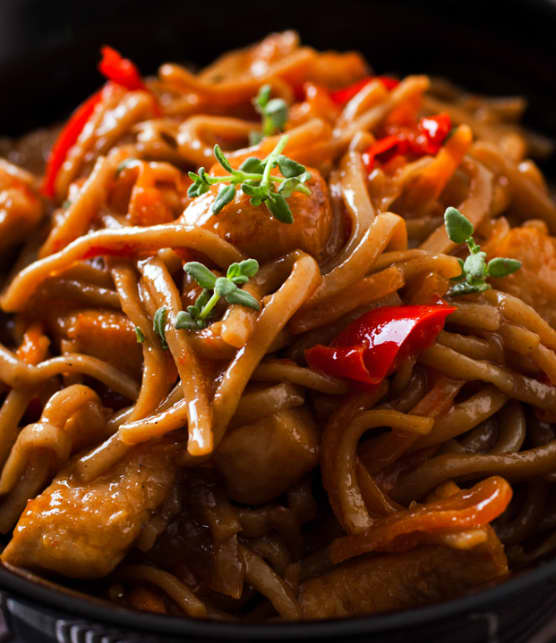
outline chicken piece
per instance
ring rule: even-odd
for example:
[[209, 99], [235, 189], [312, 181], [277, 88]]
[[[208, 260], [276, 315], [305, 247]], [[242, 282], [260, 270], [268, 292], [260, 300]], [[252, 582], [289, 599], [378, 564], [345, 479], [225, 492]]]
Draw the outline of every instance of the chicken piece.
[[42, 218], [43, 210], [41, 201], [31, 186], [32, 177], [26, 172], [4, 160], [0, 159], [0, 252], [24, 240], [29, 233]]
[[222, 442], [215, 456], [216, 463], [225, 480], [229, 497], [239, 502], [249, 504], [262, 504], [278, 496], [290, 487], [318, 464], [318, 434], [310, 413], [304, 408], [284, 410], [251, 424], [242, 426], [229, 432]]
[[156, 445], [148, 444], [135, 448], [109, 472], [90, 483], [80, 483], [67, 470], [58, 475], [49, 487], [28, 503], [14, 530], [12, 538], [2, 555], [2, 561], [18, 567], [48, 571], [75, 578], [95, 578], [105, 576], [120, 562], [154, 512], [162, 503], [170, 492], [175, 476], [174, 458], [177, 452], [174, 445], [164, 442]]
[[455, 597], [473, 588], [508, 574], [507, 562], [501, 543], [489, 526], [489, 540], [469, 550], [458, 550], [443, 546], [423, 546], [407, 552], [381, 555], [369, 555], [352, 560], [319, 577], [307, 580], [300, 587], [299, 601], [305, 619], [314, 619], [348, 617], [386, 611], [406, 609]]
[[199, 226], [215, 232], [221, 237], [234, 245], [247, 256], [265, 262], [297, 249], [304, 250], [319, 260], [323, 257], [332, 226], [332, 216], [327, 185], [318, 171], [308, 168], [312, 177], [307, 185], [311, 191], [311, 196], [297, 192], [287, 199], [295, 221], [290, 224], [284, 224], [273, 217], [264, 204], [257, 206], [252, 205], [248, 196], [238, 189], [234, 200], [215, 215], [210, 211], [219, 189], [219, 185], [212, 186], [208, 192], [192, 201], [183, 214], [181, 220], [188, 225]]
[[135, 334], [134, 326], [128, 318], [121, 313], [95, 310], [82, 310], [69, 315], [60, 323], [68, 338], [74, 342], [75, 351], [96, 357], [109, 363], [138, 379], [141, 373], [142, 361], [142, 351]]
[[493, 286], [519, 297], [532, 306], [552, 325], [556, 326], [556, 238], [549, 235], [544, 225], [537, 225], [527, 225], [510, 229], [506, 235], [500, 238], [496, 238], [488, 244], [488, 254], [490, 259], [497, 256], [514, 258], [522, 261], [522, 268], [515, 273], [502, 279], [492, 280]]

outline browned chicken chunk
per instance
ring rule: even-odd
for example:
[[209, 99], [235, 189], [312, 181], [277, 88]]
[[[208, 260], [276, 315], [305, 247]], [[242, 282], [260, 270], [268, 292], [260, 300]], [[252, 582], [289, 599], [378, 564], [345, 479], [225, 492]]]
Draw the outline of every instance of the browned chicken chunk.
[[215, 215], [210, 211], [219, 189], [218, 185], [212, 186], [208, 192], [192, 201], [182, 216], [182, 221], [189, 225], [196, 225], [215, 232], [220, 236], [234, 245], [247, 256], [255, 258], [262, 262], [270, 260], [297, 249], [303, 250], [318, 258], [323, 256], [332, 225], [332, 215], [328, 195], [327, 185], [317, 170], [309, 168], [312, 178], [307, 184], [311, 191], [311, 196], [296, 192], [288, 200], [294, 219], [293, 223], [285, 224], [275, 219], [264, 205], [254, 206], [250, 203], [250, 198], [238, 189], [234, 200]]
[[507, 234], [490, 243], [488, 249], [489, 258], [499, 256], [516, 258], [522, 262], [522, 268], [515, 273], [503, 279], [494, 280], [495, 286], [522, 299], [527, 303], [534, 306], [537, 311], [552, 325], [556, 325], [556, 238], [548, 234], [546, 227], [539, 223], [538, 227], [526, 225], [509, 230]]
[[156, 445], [149, 444], [136, 448], [109, 472], [90, 483], [80, 483], [67, 472], [60, 474], [46, 490], [28, 504], [15, 528], [12, 539], [2, 554], [2, 561], [20, 567], [43, 570], [77, 578], [93, 578], [105, 576], [118, 564], [131, 546], [152, 514], [166, 498], [173, 484], [176, 470], [174, 464], [175, 447], [167, 442]]
[[108, 362], [117, 368], [138, 379], [141, 373], [142, 359], [141, 347], [137, 340], [133, 324], [126, 316], [118, 312], [93, 310], [91, 309], [72, 312], [57, 319], [57, 326], [60, 334], [73, 342], [73, 351], [86, 354]]
[[217, 465], [225, 479], [229, 496], [236, 501], [249, 504], [262, 504], [280, 495], [306, 473], [316, 466], [318, 461], [318, 440], [316, 427], [309, 413], [304, 409], [289, 409], [233, 430], [226, 435], [215, 456]]
[[0, 158], [0, 251], [22, 241], [41, 219], [43, 213], [43, 209], [41, 201], [30, 184], [30, 175], [16, 167]]
[[319, 577], [305, 581], [300, 588], [300, 602], [304, 619], [313, 619], [347, 617], [409, 608], [455, 597], [474, 587], [508, 574], [507, 562], [500, 542], [491, 529], [489, 541], [469, 550], [458, 550], [443, 546], [424, 546], [405, 553], [370, 555], [352, 560]]

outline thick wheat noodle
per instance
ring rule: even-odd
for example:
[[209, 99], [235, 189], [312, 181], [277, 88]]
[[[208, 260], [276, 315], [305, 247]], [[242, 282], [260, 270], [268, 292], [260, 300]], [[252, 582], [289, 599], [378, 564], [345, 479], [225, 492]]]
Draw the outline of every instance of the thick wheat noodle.
[[345, 288], [337, 294], [326, 299], [306, 310], [301, 311], [289, 322], [288, 329], [294, 334], [299, 334], [336, 321], [352, 311], [365, 306], [396, 292], [405, 285], [404, 270], [399, 266], [392, 266], [363, 279]]
[[483, 474], [488, 475], [499, 474], [511, 481], [519, 481], [548, 474], [556, 470], [556, 440], [542, 446], [516, 453], [487, 455], [442, 455], [431, 458], [411, 472], [401, 477], [391, 493], [392, 497], [398, 502], [406, 503], [413, 499], [420, 499], [432, 489], [446, 480], [467, 477], [475, 477]]
[[[260, 86], [266, 83], [273, 87], [276, 83], [275, 79], [289, 74], [294, 70], [302, 70], [310, 64], [315, 56], [315, 52], [308, 48], [300, 48], [282, 60], [272, 65], [270, 69], [264, 75], [257, 77], [247, 77], [243, 80], [215, 84], [200, 80], [193, 74], [189, 72], [184, 68], [177, 65], [167, 64], [162, 65], [159, 71], [159, 75], [162, 80], [183, 90], [191, 91], [200, 95], [211, 103], [226, 106], [244, 102], [255, 96]], [[284, 83], [280, 83], [279, 87], [284, 87]]]
[[6, 396], [0, 409], [0, 466], [2, 468], [16, 440], [19, 430], [19, 424], [35, 392], [32, 388], [26, 388], [24, 389], [12, 389]]
[[541, 342], [549, 348], [556, 350], [556, 331], [530, 306], [516, 297], [510, 294], [495, 290], [488, 290], [482, 296], [492, 305], [497, 306], [504, 317], [515, 324], [523, 326], [529, 330], [539, 335]]
[[433, 428], [429, 434], [416, 440], [410, 449], [414, 451], [427, 447], [439, 445], [453, 438], [466, 433], [498, 412], [508, 400], [508, 396], [492, 386], [486, 386], [463, 402], [457, 404], [446, 414], [437, 418]]
[[29, 499], [37, 495], [41, 489], [52, 465], [48, 458], [44, 458], [44, 453], [37, 452], [32, 454], [22, 475], [15, 489], [4, 500], [0, 505], [0, 533], [6, 533], [11, 530], [27, 503]]
[[471, 152], [473, 156], [495, 172], [504, 176], [508, 179], [513, 201], [518, 212], [526, 213], [527, 218], [539, 218], [545, 220], [552, 233], [556, 232], [556, 207], [549, 196], [534, 182], [518, 170], [517, 166], [507, 158], [490, 142], [478, 141], [473, 146]]
[[253, 373], [252, 378], [255, 381], [268, 382], [275, 382], [286, 381], [305, 388], [333, 395], [340, 395], [344, 394], [348, 391], [348, 387], [343, 380], [331, 377], [312, 370], [307, 368], [301, 367], [292, 362], [281, 360], [267, 359], [259, 364]]
[[[367, 392], [353, 393], [343, 401], [327, 422], [321, 439], [321, 473], [323, 485], [328, 494], [330, 504], [337, 518], [340, 522], [344, 519], [339, 497], [339, 489], [335, 486], [336, 474], [337, 452], [344, 428], [350, 424], [357, 415], [372, 407], [385, 396], [388, 390], [388, 385], [385, 381], [373, 391]], [[362, 490], [368, 492], [374, 481], [363, 480]], [[367, 473], [367, 478], [371, 477]]]
[[[467, 167], [470, 178], [469, 196], [457, 207], [471, 222], [476, 230], [489, 214], [493, 193], [491, 172], [478, 162], [468, 161]], [[452, 252], [457, 245], [449, 239], [444, 225], [440, 225], [419, 247], [433, 254]]]
[[92, 171], [73, 202], [69, 205], [66, 213], [60, 224], [55, 226], [39, 252], [39, 258], [43, 258], [61, 249], [77, 238], [86, 233], [97, 213], [101, 204], [106, 200], [109, 184], [115, 172], [118, 162], [112, 154], [110, 157], [99, 157]]
[[119, 297], [112, 289], [106, 288], [72, 279], [67, 279], [65, 275], [62, 277], [47, 280], [39, 289], [37, 293], [37, 298], [43, 301], [49, 298], [54, 298], [80, 301], [84, 306], [91, 307], [120, 309], [120, 304]]
[[443, 330], [440, 333], [437, 339], [438, 343], [449, 347], [460, 353], [464, 354], [473, 359], [495, 361], [500, 353], [489, 341], [470, 335], [464, 335]]
[[273, 606], [282, 617], [288, 620], [295, 620], [300, 618], [300, 610], [293, 593], [283, 579], [282, 579], [265, 563], [261, 557], [254, 553], [246, 547], [240, 545], [240, 551], [245, 565], [246, 577], [247, 581], [272, 603]]
[[498, 454], [518, 452], [524, 444], [527, 433], [527, 424], [525, 415], [521, 403], [514, 401], [510, 401], [501, 411], [498, 417], [498, 437], [494, 446], [490, 451], [491, 454]]
[[[336, 122], [337, 127], [340, 129], [350, 125], [353, 120], [357, 118], [378, 104], [383, 103], [388, 97], [388, 92], [381, 81], [377, 79], [372, 81], [364, 87], [352, 98], [347, 102]], [[351, 146], [355, 139], [354, 135]]]
[[99, 380], [115, 391], [130, 399], [136, 399], [138, 392], [138, 386], [134, 380], [106, 362], [91, 356], [77, 353], [68, 353], [62, 356], [51, 358], [42, 362], [36, 366], [26, 364], [17, 359], [13, 354], [0, 344], [0, 365], [2, 369], [1, 379], [12, 387], [16, 389], [28, 386], [34, 386], [56, 375], [63, 373], [74, 373], [85, 374]]
[[334, 259], [337, 266], [350, 257], [375, 218], [376, 213], [369, 196], [366, 184], [366, 177], [360, 154], [350, 150], [342, 159], [340, 163], [340, 179], [339, 184], [343, 203], [350, 218], [351, 230], [350, 238]]
[[[536, 351], [539, 347], [540, 341], [538, 334], [534, 333], [526, 328], [505, 322], [503, 322], [498, 330], [498, 333], [502, 339], [505, 349], [510, 350], [523, 355], [527, 355], [534, 358]], [[550, 350], [545, 348], [546, 351]]]
[[[392, 464], [410, 449], [419, 436], [416, 432], [399, 430], [388, 432], [367, 442], [360, 450], [360, 458], [371, 474], [376, 473]], [[455, 397], [461, 389], [463, 382], [445, 377], [439, 377], [424, 397], [420, 399], [411, 410], [411, 415], [423, 416], [431, 418], [437, 417], [445, 413], [451, 406]]]
[[72, 436], [69, 431], [65, 431], [65, 425], [69, 418], [86, 405], [92, 402], [100, 409], [101, 405], [97, 394], [90, 388], [80, 385], [73, 385], [59, 391], [49, 399], [38, 422], [30, 425], [21, 430], [2, 470], [0, 478], [0, 495], [8, 493], [15, 486], [20, 475], [26, 467], [31, 454], [35, 451], [51, 451], [58, 466], [67, 460], [73, 447], [73, 441], [79, 436]]
[[[166, 339], [180, 377], [187, 411], [188, 441], [187, 451], [193, 456], [209, 454], [213, 449], [213, 413], [209, 400], [209, 386], [198, 359], [191, 346], [187, 333], [175, 328], [176, 317], [181, 308], [181, 300], [174, 282], [163, 263], [158, 259], [151, 258], [139, 266], [147, 286], [158, 308], [163, 307], [167, 308]], [[127, 433], [121, 430], [120, 437], [125, 443]]]
[[202, 618], [207, 616], [207, 609], [203, 602], [183, 583], [175, 576], [161, 569], [147, 565], [129, 565], [121, 568], [118, 572], [118, 576], [125, 580], [142, 582], [146, 582], [160, 589], [172, 599], [183, 611], [187, 615], [194, 618]]
[[541, 382], [485, 361], [473, 360], [445, 346], [435, 345], [424, 352], [419, 360], [424, 364], [440, 371], [451, 377], [467, 380], [478, 380], [492, 384], [508, 396], [542, 409], [552, 412], [556, 412], [556, 389]]
[[168, 371], [168, 362], [158, 341], [153, 331], [152, 326], [143, 309], [140, 300], [137, 285], [137, 276], [135, 271], [131, 266], [120, 263], [116, 263], [110, 270], [120, 299], [122, 309], [135, 327], [140, 329], [145, 339], [142, 345], [143, 359], [143, 370], [141, 387], [133, 409], [126, 421], [132, 421], [145, 416], [156, 408], [167, 394], [170, 386], [170, 375]]
[[500, 312], [493, 306], [488, 305], [463, 302], [456, 302], [457, 310], [450, 315], [447, 323], [487, 331], [497, 331], [500, 325]]
[[[247, 141], [249, 133], [257, 128], [257, 123], [247, 121], [234, 118], [215, 116], [191, 116], [177, 129], [176, 140], [181, 159], [192, 165], [210, 167], [216, 160], [213, 153], [214, 141]], [[224, 149], [227, 144], [223, 143]]]
[[304, 305], [303, 310], [308, 309], [338, 293], [358, 280], [370, 271], [378, 256], [390, 245], [395, 250], [404, 249], [408, 246], [403, 219], [392, 213], [382, 213], [375, 218], [351, 254], [345, 261], [334, 268], [324, 276], [320, 285], [314, 293]]
[[356, 468], [357, 446], [362, 435], [367, 431], [374, 428], [386, 427], [406, 433], [420, 435], [428, 434], [434, 423], [434, 419], [385, 410], [371, 410], [357, 416], [343, 432], [337, 446], [334, 486], [338, 489], [339, 502], [343, 517], [342, 524], [347, 532], [352, 534], [359, 533], [372, 525], [372, 520], [366, 508], [364, 500], [359, 487]]
[[258, 318], [248, 344], [239, 351], [230, 365], [226, 370], [214, 396], [214, 422], [215, 445], [221, 441], [227, 426], [237, 407], [241, 395], [250, 377], [267, 350], [273, 339], [293, 315], [311, 295], [320, 282], [320, 272], [314, 259], [307, 254], [297, 259], [293, 265], [291, 274], [275, 294], [271, 296]]
[[396, 264], [402, 271], [405, 282], [425, 273], [433, 272], [449, 279], [461, 275], [461, 268], [456, 258], [448, 255], [428, 255], [426, 256], [416, 257], [406, 261], [402, 261]]
[[151, 226], [147, 228], [133, 227], [116, 230], [100, 230], [77, 239], [60, 251], [36, 262], [20, 273], [3, 294], [0, 301], [4, 310], [14, 312], [23, 308], [28, 297], [46, 278], [62, 271], [78, 260], [88, 255], [140, 253], [166, 247], [192, 247], [206, 255], [219, 265], [226, 266], [231, 262], [241, 260], [241, 254], [230, 244], [223, 240], [214, 233], [202, 229], [173, 224]]

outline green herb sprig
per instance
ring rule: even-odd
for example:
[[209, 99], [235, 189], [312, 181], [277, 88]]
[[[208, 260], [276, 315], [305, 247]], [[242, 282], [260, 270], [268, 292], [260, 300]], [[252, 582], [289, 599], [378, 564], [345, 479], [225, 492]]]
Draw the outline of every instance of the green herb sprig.
[[[188, 191], [190, 197], [195, 198], [207, 192], [211, 185], [223, 183], [211, 208], [212, 214], [217, 214], [234, 199], [237, 187], [241, 186], [242, 191], [250, 197], [251, 204], [258, 206], [264, 203], [272, 216], [284, 223], [292, 223], [294, 219], [287, 200], [295, 191], [309, 195], [312, 191], [304, 184], [312, 178], [304, 166], [281, 153], [287, 143], [288, 137], [284, 134], [270, 154], [263, 160], [253, 157], [246, 159], [238, 169], [233, 169], [219, 146], [214, 145], [214, 155], [222, 167], [231, 174], [220, 176], [209, 176], [204, 167], [199, 168], [198, 173], [189, 172], [189, 176], [193, 182]], [[279, 167], [282, 177], [270, 174], [275, 167]]]
[[203, 289], [193, 305], [189, 306], [186, 311], [181, 311], [176, 315], [175, 328], [189, 330], [198, 330], [206, 327], [211, 314], [218, 301], [222, 298], [229, 304], [239, 304], [256, 310], [260, 310], [260, 304], [253, 296], [239, 287], [244, 284], [259, 271], [259, 263], [254, 259], [248, 259], [237, 263], [232, 263], [228, 268], [225, 277], [218, 277], [203, 264], [199, 262], [189, 262], [185, 264], [184, 271], [192, 277]]
[[492, 287], [486, 281], [488, 277], [501, 278], [516, 272], [521, 266], [521, 262], [515, 259], [498, 257], [486, 262], [486, 253], [480, 250], [480, 246], [474, 241], [473, 236], [474, 229], [473, 225], [460, 211], [453, 207], [448, 207], [445, 212], [444, 220], [447, 233], [450, 240], [458, 244], [466, 243], [469, 249], [470, 254], [465, 260], [459, 259], [462, 271], [460, 276], [453, 278], [454, 284], [447, 293], [453, 296], [482, 292]]
[[159, 307], [156, 311], [153, 317], [153, 329], [155, 333], [159, 336], [162, 347], [164, 350], [168, 350], [168, 345], [166, 341], [165, 333], [168, 309], [165, 307]]
[[270, 136], [282, 131], [288, 119], [288, 107], [285, 101], [280, 98], [271, 98], [271, 86], [267, 84], [261, 87], [257, 96], [253, 100], [253, 104], [256, 110], [262, 116], [262, 124], [261, 131], [252, 131], [249, 136], [249, 141], [251, 145], [257, 145], [265, 136]]
[[144, 334], [139, 326], [135, 326], [135, 330], [136, 338], [137, 343], [140, 344], [144, 343], [145, 339], [145, 335]]

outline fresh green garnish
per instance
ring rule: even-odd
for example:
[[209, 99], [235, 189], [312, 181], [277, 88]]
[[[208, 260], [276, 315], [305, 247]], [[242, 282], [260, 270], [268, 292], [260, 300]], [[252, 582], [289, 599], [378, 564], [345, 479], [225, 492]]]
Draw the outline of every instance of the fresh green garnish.
[[253, 296], [239, 287], [244, 284], [259, 271], [259, 263], [254, 259], [249, 259], [236, 263], [232, 263], [227, 270], [226, 277], [218, 277], [204, 265], [199, 262], [188, 262], [184, 267], [184, 271], [192, 277], [203, 289], [193, 306], [188, 306], [187, 311], [180, 311], [176, 317], [175, 328], [179, 329], [194, 330], [204, 329], [207, 325], [207, 321], [220, 298], [224, 298], [229, 304], [239, 304], [256, 310], [260, 310], [260, 304]]
[[450, 240], [457, 244], [466, 243], [469, 249], [470, 254], [465, 260], [459, 259], [462, 271], [460, 276], [453, 278], [454, 285], [448, 290], [448, 295], [461, 295], [482, 292], [492, 287], [486, 281], [488, 277], [500, 278], [516, 272], [521, 266], [521, 262], [515, 259], [498, 257], [486, 262], [486, 253], [480, 250], [480, 246], [475, 242], [472, 236], [474, 231], [473, 225], [460, 211], [453, 207], [448, 207], [445, 212], [444, 220], [447, 233]]
[[[264, 203], [269, 211], [275, 218], [284, 223], [293, 223], [293, 216], [286, 200], [296, 191], [309, 195], [312, 191], [304, 184], [312, 177], [304, 166], [282, 154], [289, 137], [283, 135], [272, 152], [263, 160], [253, 157], [247, 158], [238, 169], [233, 169], [219, 146], [214, 145], [214, 154], [221, 166], [231, 174], [220, 176], [209, 176], [204, 167], [199, 168], [198, 173], [189, 172], [189, 176], [193, 182], [188, 191], [189, 196], [195, 198], [207, 192], [211, 185], [223, 183], [211, 208], [212, 214], [218, 214], [224, 206], [231, 202], [235, 197], [237, 186], [241, 186], [243, 192], [251, 197], [250, 201], [255, 207]], [[279, 167], [282, 177], [270, 175], [274, 167]]]
[[139, 327], [137, 326], [135, 326], [135, 331], [137, 343], [141, 344], [145, 341], [145, 337], [143, 333]]
[[153, 329], [155, 333], [159, 336], [163, 350], [168, 350], [168, 345], [166, 341], [165, 332], [166, 323], [167, 317], [167, 307], [161, 307], [156, 310], [153, 319]]
[[280, 98], [270, 98], [272, 89], [270, 85], [264, 85], [260, 89], [255, 99], [253, 99], [253, 104], [256, 110], [262, 116], [262, 132], [252, 131], [249, 137], [249, 141], [251, 145], [257, 145], [264, 137], [273, 135], [283, 130], [288, 118], [288, 107], [285, 101]]

